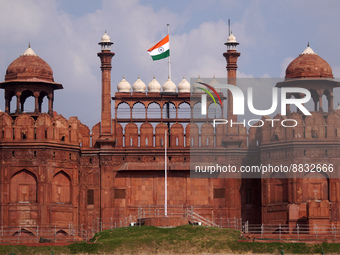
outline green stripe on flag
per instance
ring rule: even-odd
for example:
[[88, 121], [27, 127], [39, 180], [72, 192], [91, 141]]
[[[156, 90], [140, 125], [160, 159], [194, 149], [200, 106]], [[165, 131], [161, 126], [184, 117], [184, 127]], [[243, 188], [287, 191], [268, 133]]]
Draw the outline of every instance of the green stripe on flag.
[[152, 56], [153, 61], [154, 60], [158, 60], [163, 59], [170, 56], [170, 50], [168, 50], [160, 54]]

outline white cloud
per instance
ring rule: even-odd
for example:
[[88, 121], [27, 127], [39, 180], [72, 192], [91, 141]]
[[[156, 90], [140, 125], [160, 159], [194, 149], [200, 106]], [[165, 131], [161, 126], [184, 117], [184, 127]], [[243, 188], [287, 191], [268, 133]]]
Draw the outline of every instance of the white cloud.
[[[102, 0], [97, 9], [89, 11], [81, 16], [75, 16], [60, 9], [57, 0], [44, 1], [40, 0], [28, 1], [2, 1], [0, 12], [0, 71], [3, 75], [8, 65], [25, 51], [29, 40], [35, 52], [52, 66], [54, 73], [55, 81], [64, 84], [64, 91], [56, 91], [55, 110], [66, 116], [75, 115], [91, 127], [100, 119], [100, 61], [96, 54], [100, 49], [97, 43], [106, 28], [114, 44], [112, 49], [116, 54], [113, 59], [112, 80], [112, 93], [116, 91], [116, 86], [123, 76], [132, 84], [139, 76], [147, 85], [154, 74], [161, 84], [167, 79], [167, 60], [152, 61], [146, 50], [166, 35], [166, 24], [171, 23], [171, 47], [172, 79], [177, 84], [185, 74], [187, 79], [201, 75], [201, 77], [226, 77], [226, 61], [222, 55], [226, 50], [225, 44], [228, 34], [227, 15], [240, 17], [232, 21], [232, 29], [240, 45], [241, 57], [239, 63], [238, 77], [251, 78], [255, 76], [269, 77], [281, 70], [281, 78], [287, 66], [293, 59], [284, 54], [292, 55], [292, 45], [315, 35], [307, 29], [301, 30], [309, 22], [314, 22], [310, 27], [315, 27], [315, 19], [307, 21], [318, 7], [309, 6], [307, 10], [298, 10], [306, 1], [296, 4], [296, 9], [288, 8], [288, 4], [281, 4], [279, 10], [267, 1], [250, 1], [243, 5], [234, 1], [216, 1], [212, 3], [189, 1], [170, 9], [166, 7], [155, 9], [151, 4], [145, 5], [139, 0], [123, 1]], [[336, 33], [331, 33], [326, 18], [316, 30], [324, 36], [315, 37], [315, 41], [321, 39], [322, 45], [326, 44], [324, 38], [339, 37]], [[328, 40], [332, 48], [326, 50], [333, 53], [328, 56], [324, 53], [325, 59], [330, 58], [334, 63], [338, 63], [337, 39]], [[292, 13], [304, 13], [300, 24], [295, 28], [297, 21]], [[340, 76], [340, 67], [336, 66], [332, 68], [335, 76]], [[332, 24], [339, 20], [339, 16], [332, 15]], [[332, 7], [323, 7], [322, 14]], [[221, 13], [223, 18], [215, 18]], [[196, 18], [201, 21], [195, 23]]]
[[285, 77], [285, 73], [288, 66], [294, 59], [293, 57], [288, 57], [284, 59], [281, 64], [281, 68], [280, 77], [283, 77], [281, 78]]

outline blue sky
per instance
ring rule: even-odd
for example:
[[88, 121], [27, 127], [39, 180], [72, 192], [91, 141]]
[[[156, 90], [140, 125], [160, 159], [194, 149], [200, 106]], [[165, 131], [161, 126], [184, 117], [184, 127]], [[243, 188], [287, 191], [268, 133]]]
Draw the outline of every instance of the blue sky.
[[[162, 85], [167, 79], [167, 60], [153, 62], [146, 51], [166, 34], [166, 23], [171, 24], [171, 56], [173, 81], [178, 85], [184, 74], [187, 79], [200, 75], [204, 77], [226, 77], [225, 60], [221, 55], [226, 49], [224, 45], [228, 36], [227, 20], [231, 19], [232, 31], [240, 44], [238, 49], [241, 54], [239, 61], [239, 77], [283, 77], [286, 66], [305, 49], [308, 42], [314, 50], [332, 66], [334, 77], [340, 77], [340, 52], [339, 48], [340, 34], [338, 30], [340, 23], [340, 2], [336, 0], [317, 1], [313, 0], [294, 0], [278, 1], [258, 0], [254, 1], [214, 0], [161, 1], [151, 0], [142, 1], [134, 0], [117, 1], [113, 0], [94, 1], [86, 0], [18, 0], [12, 1], [0, 0], [0, 80], [3, 80], [7, 66], [24, 52], [30, 41], [33, 50], [51, 66], [54, 72], [55, 81], [63, 84], [64, 90], [55, 92], [54, 109], [66, 117], [75, 116], [91, 127], [100, 120], [100, 63], [97, 53], [101, 50], [97, 43], [106, 29], [114, 44], [112, 49], [117, 55], [113, 58], [112, 83], [112, 93], [116, 92], [116, 86], [124, 75], [132, 85], [139, 75], [147, 85], [152, 79], [153, 74]], [[0, 92], [0, 109], [4, 109], [3, 93]], [[335, 105], [339, 102], [340, 98], [335, 98]]]

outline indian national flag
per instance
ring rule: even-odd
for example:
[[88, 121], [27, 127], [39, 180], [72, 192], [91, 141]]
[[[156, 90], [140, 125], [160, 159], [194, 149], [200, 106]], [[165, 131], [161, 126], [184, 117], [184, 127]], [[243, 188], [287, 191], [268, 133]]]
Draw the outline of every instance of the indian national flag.
[[148, 50], [148, 51], [151, 56], [153, 60], [159, 60], [170, 56], [169, 41], [169, 35], [168, 35], [159, 42]]

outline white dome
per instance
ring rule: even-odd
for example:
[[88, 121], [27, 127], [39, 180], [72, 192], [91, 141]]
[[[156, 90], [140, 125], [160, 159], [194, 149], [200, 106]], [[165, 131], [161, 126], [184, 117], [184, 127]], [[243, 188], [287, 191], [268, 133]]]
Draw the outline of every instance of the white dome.
[[138, 78], [134, 84], [132, 86], [133, 92], [138, 93], [145, 93], [146, 90], [146, 86], [144, 82], [139, 78], [141, 77], [138, 77]]
[[148, 92], [159, 92], [157, 93], [161, 92], [161, 86], [159, 82], [154, 78], [156, 77], [153, 77], [153, 79], [148, 85]]
[[231, 33], [229, 37], [228, 38], [227, 43], [237, 43], [236, 38], [232, 33]]
[[204, 91], [198, 88], [203, 88], [205, 87], [197, 82], [203, 82], [200, 78], [200, 76], [198, 76], [198, 78], [196, 82], [194, 84], [194, 93], [204, 93]]
[[101, 42], [110, 42], [110, 38], [106, 32], [106, 30], [104, 34], [101, 38]]
[[220, 88], [217, 88], [215, 87], [219, 85], [219, 82], [215, 79], [215, 75], [214, 75], [212, 80], [210, 81], [209, 85], [213, 87], [214, 87], [217, 92], [220, 92]]
[[37, 56], [33, 50], [31, 49], [30, 44], [29, 44], [27, 49], [25, 51], [23, 55], [24, 56]]
[[163, 85], [163, 92], [176, 92], [176, 86], [170, 79], [170, 77]]
[[318, 55], [312, 50], [313, 49], [309, 47], [309, 42], [307, 46], [308, 47], [304, 50], [305, 51], [300, 54], [301, 55], [307, 54]]
[[123, 77], [123, 79], [118, 83], [117, 88], [118, 92], [123, 93], [130, 93], [131, 87], [130, 83], [125, 80], [125, 77]]
[[183, 79], [178, 85], [178, 92], [181, 93], [190, 93], [190, 84], [185, 78], [184, 76]]

